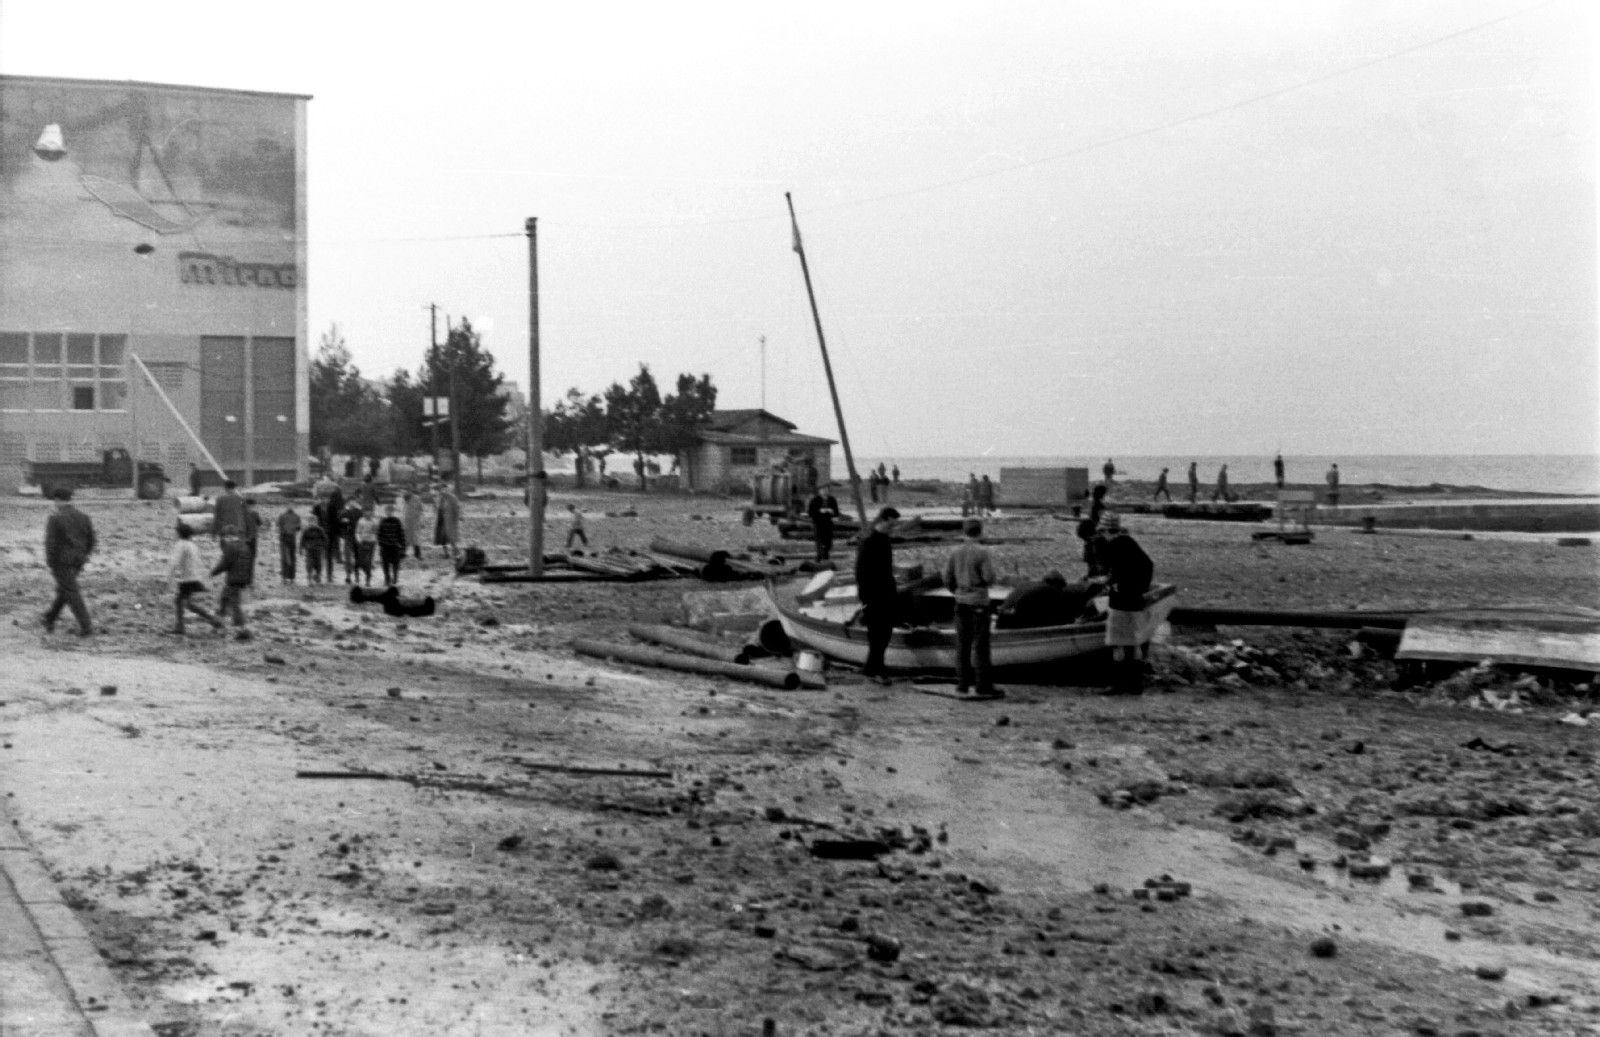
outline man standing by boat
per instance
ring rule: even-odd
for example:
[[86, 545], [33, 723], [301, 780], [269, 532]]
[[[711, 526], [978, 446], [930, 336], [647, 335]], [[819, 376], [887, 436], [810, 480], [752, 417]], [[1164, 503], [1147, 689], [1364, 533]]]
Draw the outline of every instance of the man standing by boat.
[[1275, 458], [1273, 464], [1275, 483], [1277, 489], [1280, 490], [1284, 489], [1285, 483], [1285, 463], [1280, 452]]
[[957, 651], [958, 693], [965, 695], [970, 691], [978, 697], [995, 697], [991, 674], [991, 612], [988, 589], [997, 580], [990, 552], [980, 542], [983, 524], [977, 519], [969, 519], [963, 524], [964, 542], [950, 554], [944, 569], [944, 584], [955, 598], [955, 623], [958, 647]]
[[1112, 675], [1111, 694], [1137, 695], [1142, 693], [1146, 650], [1144, 599], [1153, 579], [1153, 562], [1133, 538], [1122, 529], [1120, 517], [1109, 513], [1101, 523], [1106, 542], [1103, 550], [1109, 569], [1109, 614], [1106, 630], [1106, 642], [1112, 651]]
[[1326, 482], [1328, 487], [1327, 502], [1330, 506], [1338, 506], [1340, 493], [1340, 475], [1337, 463], [1333, 463], [1326, 475]]
[[1191, 461], [1187, 474], [1187, 478], [1189, 489], [1189, 500], [1191, 504], [1197, 503], [1199, 488], [1199, 481], [1196, 461]]
[[863, 538], [858, 549], [855, 567], [858, 599], [862, 605], [868, 640], [868, 655], [862, 670], [863, 675], [885, 685], [890, 682], [885, 669], [885, 654], [897, 617], [898, 590], [893, 571], [891, 532], [900, 515], [894, 507], [885, 507], [879, 511], [867, 536]]

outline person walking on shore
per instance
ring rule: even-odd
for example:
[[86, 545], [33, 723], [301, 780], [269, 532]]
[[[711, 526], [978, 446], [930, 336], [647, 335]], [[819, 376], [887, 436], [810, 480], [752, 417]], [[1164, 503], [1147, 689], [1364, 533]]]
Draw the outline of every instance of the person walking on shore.
[[883, 685], [890, 683], [885, 667], [885, 655], [897, 618], [898, 590], [893, 571], [892, 543], [890, 535], [900, 515], [892, 506], [879, 510], [868, 535], [861, 540], [855, 563], [857, 591], [867, 629], [868, 653], [861, 674]]
[[320, 503], [319, 521], [325, 537], [324, 570], [326, 582], [333, 582], [336, 558], [340, 554], [343, 534], [344, 500], [342, 490], [338, 484], [330, 479], [325, 479], [327, 490], [325, 496], [322, 491], [323, 484], [319, 483], [318, 491]]
[[283, 583], [294, 583], [296, 578], [296, 566], [298, 550], [298, 540], [302, 525], [302, 520], [291, 504], [277, 517], [276, 525], [280, 550], [280, 577]]
[[1199, 488], [1199, 481], [1196, 461], [1191, 461], [1187, 474], [1187, 480], [1189, 488], [1189, 502], [1192, 504], [1197, 503]]
[[244, 540], [249, 553], [252, 577], [251, 582], [252, 587], [257, 558], [262, 520], [253, 497], [245, 497], [244, 502]]
[[175, 583], [175, 625], [169, 633], [180, 636], [186, 633], [186, 612], [192, 612], [207, 621], [214, 630], [222, 630], [224, 625], [221, 620], [194, 600], [195, 595], [206, 593], [202, 575], [203, 569], [198, 548], [193, 542], [191, 529], [183, 523], [178, 523], [176, 529], [177, 540], [170, 560], [169, 573]]
[[986, 472], [981, 478], [979, 487], [978, 506], [978, 514], [987, 516], [995, 511], [995, 500], [994, 485]]
[[72, 494], [70, 489], [58, 488], [53, 495], [56, 501], [55, 510], [47, 521], [45, 533], [45, 560], [55, 582], [56, 591], [54, 599], [42, 618], [46, 633], [52, 632], [63, 607], [70, 609], [78, 625], [78, 636], [83, 637], [93, 633], [90, 617], [79, 586], [79, 575], [98, 544], [91, 520], [71, 504]]
[[1172, 497], [1168, 485], [1169, 467], [1163, 467], [1158, 478], [1152, 498], [1152, 501], [1156, 500], [1165, 495], [1167, 501], [1171, 503]]
[[1215, 503], [1219, 498], [1225, 503], [1230, 502], [1232, 497], [1229, 487], [1227, 468], [1227, 464], [1222, 464], [1219, 468], [1216, 480], [1216, 486], [1212, 499]]
[[361, 512], [353, 526], [351, 539], [354, 546], [357, 581], [361, 582], [364, 577], [364, 585], [370, 587], [372, 582], [373, 562], [377, 547], [377, 517]]
[[980, 697], [993, 697], [995, 693], [991, 673], [991, 613], [989, 589], [997, 580], [990, 552], [980, 542], [983, 524], [977, 519], [968, 519], [963, 526], [964, 540], [947, 559], [943, 575], [944, 586], [953, 593], [955, 601], [955, 623], [958, 647], [958, 693], [964, 695], [970, 692]]
[[385, 517], [377, 523], [376, 537], [385, 587], [397, 586], [402, 562], [405, 556], [406, 532], [403, 521], [396, 516], [395, 504], [385, 505]]
[[406, 544], [410, 549], [415, 559], [422, 559], [420, 532], [422, 521], [422, 501], [420, 495], [413, 489], [407, 488], [402, 495], [403, 520], [406, 536]]
[[590, 546], [586, 533], [584, 518], [575, 503], [569, 503], [567, 507], [570, 517], [570, 523], [564, 550], [571, 551], [574, 540], [580, 540], [586, 550]]
[[244, 592], [252, 580], [251, 561], [245, 544], [241, 536], [232, 535], [223, 539], [221, 556], [217, 564], [211, 571], [211, 575], [224, 575], [224, 583], [219, 608], [220, 616], [231, 618], [236, 629], [235, 639], [248, 642], [253, 636], [247, 628], [242, 606]]
[[1280, 452], [1275, 458], [1273, 464], [1275, 483], [1277, 489], [1282, 490], [1285, 485], [1285, 464]]
[[459, 531], [460, 507], [459, 501], [448, 485], [441, 485], [436, 494], [436, 513], [435, 544], [442, 547], [446, 555], [453, 559], [455, 555]]
[[1104, 553], [1109, 569], [1109, 614], [1106, 630], [1106, 644], [1112, 648], [1112, 694], [1142, 694], [1146, 650], [1144, 600], [1153, 580], [1153, 563], [1133, 538], [1123, 530], [1118, 516], [1110, 513], [1103, 521]]
[[1337, 463], [1333, 463], [1325, 476], [1328, 488], [1327, 501], [1330, 506], [1338, 506], [1340, 494], [1340, 475]]
[[213, 503], [213, 535], [219, 541], [227, 535], [242, 535], [245, 529], [244, 500], [236, 491], [236, 483], [230, 479], [226, 479], [223, 484], [223, 491]]
[[815, 562], [826, 563], [831, 561], [831, 553], [835, 532], [835, 520], [841, 513], [837, 499], [823, 488], [819, 487], [808, 501], [807, 512], [812, 524], [815, 552]]
[[304, 556], [308, 583], [324, 583], [324, 555], [328, 548], [327, 535], [320, 524], [313, 522], [305, 527], [300, 539], [300, 549]]
[[334, 549], [340, 554], [346, 583], [358, 582], [357, 528], [362, 516], [362, 510], [359, 504], [352, 501], [346, 507], [340, 519], [340, 537]]

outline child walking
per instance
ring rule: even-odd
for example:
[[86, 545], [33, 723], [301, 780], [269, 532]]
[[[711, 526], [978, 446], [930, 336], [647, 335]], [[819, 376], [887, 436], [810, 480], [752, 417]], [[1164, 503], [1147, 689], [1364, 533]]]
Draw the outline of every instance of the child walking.
[[407, 543], [407, 533], [404, 523], [396, 514], [395, 504], [385, 506], [385, 516], [377, 525], [376, 535], [385, 586], [389, 587], [396, 586]]
[[175, 627], [169, 632], [175, 635], [184, 635], [186, 612], [192, 612], [206, 620], [215, 631], [224, 627], [221, 620], [194, 600], [195, 595], [205, 593], [206, 587], [202, 579], [202, 565], [198, 548], [193, 542], [191, 529], [180, 522], [176, 527], [177, 540], [171, 558], [169, 572], [176, 585], [175, 607], [176, 617]]
[[222, 556], [210, 575], [226, 574], [219, 609], [223, 616], [231, 617], [236, 630], [235, 639], [242, 641], [252, 640], [253, 636], [246, 627], [241, 605], [244, 591], [252, 582], [254, 560], [242, 538], [229, 536], [222, 541]]
[[313, 523], [306, 526], [301, 534], [300, 547], [305, 559], [308, 582], [321, 584], [324, 580], [323, 559], [328, 546], [327, 535], [319, 524]]

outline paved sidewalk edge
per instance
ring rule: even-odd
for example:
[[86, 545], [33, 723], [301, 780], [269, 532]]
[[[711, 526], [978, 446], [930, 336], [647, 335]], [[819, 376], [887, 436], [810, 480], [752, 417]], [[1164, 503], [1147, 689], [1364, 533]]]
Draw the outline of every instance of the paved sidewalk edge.
[[74, 1007], [97, 1037], [156, 1037], [152, 1028], [137, 1015], [127, 994], [103, 958], [74, 912], [66, 905], [35, 851], [23, 836], [0, 795], [0, 875], [10, 885], [37, 930], [51, 960], [63, 978], [74, 1002]]

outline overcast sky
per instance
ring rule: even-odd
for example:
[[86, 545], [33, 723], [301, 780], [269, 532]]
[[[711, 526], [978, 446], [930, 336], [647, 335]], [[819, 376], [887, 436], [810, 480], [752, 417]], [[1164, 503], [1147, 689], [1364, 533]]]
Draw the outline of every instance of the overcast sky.
[[310, 312], [314, 335], [338, 321], [364, 374], [417, 367], [428, 339], [427, 303], [475, 320], [508, 376], [527, 385], [528, 271], [524, 218], [539, 217], [544, 405], [573, 385], [595, 393], [647, 362], [665, 386], [680, 372], [711, 373], [723, 407], [759, 406], [766, 336], [766, 406], [811, 432], [833, 436], [834, 421], [782, 196], [793, 192], [854, 447], [870, 456], [1020, 454], [1593, 452], [1600, 449], [1600, 366], [1596, 346], [1594, 22], [1583, 0], [938, 3], [427, 4], [4, 1], [0, 6], [0, 72], [80, 78], [127, 79], [309, 94]]

